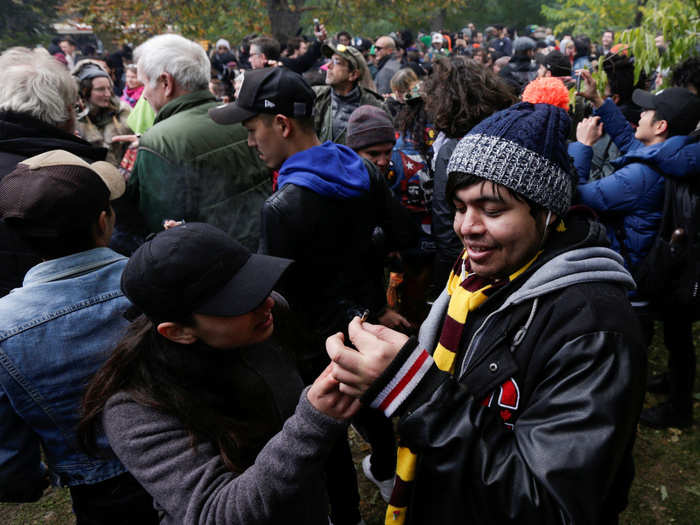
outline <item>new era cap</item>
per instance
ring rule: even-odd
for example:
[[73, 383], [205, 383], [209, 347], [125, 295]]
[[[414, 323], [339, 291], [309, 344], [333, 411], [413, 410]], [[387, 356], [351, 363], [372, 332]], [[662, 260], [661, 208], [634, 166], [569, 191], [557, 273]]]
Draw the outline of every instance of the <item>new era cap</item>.
[[300, 75], [284, 67], [273, 67], [246, 71], [243, 78], [243, 83], [236, 101], [210, 109], [209, 114], [214, 121], [220, 124], [232, 124], [245, 121], [261, 113], [265, 113], [274, 115], [281, 114], [291, 118], [311, 117], [313, 111], [315, 95], [312, 89]]
[[291, 260], [253, 253], [214, 226], [203, 223], [186, 223], [179, 226], [160, 232], [148, 240], [132, 254], [122, 274], [121, 287], [124, 293], [135, 306], [154, 322], [176, 321], [192, 313], [228, 317], [242, 315], [252, 311], [266, 299]]
[[125, 189], [125, 180], [116, 168], [107, 162], [101, 161], [90, 164], [73, 154], [63, 150], [53, 150], [30, 158], [19, 163], [13, 171], [0, 180], [0, 218], [13, 221], [22, 221], [27, 232], [39, 236], [57, 236], [62, 233], [82, 228], [85, 220], [92, 220], [104, 207], [105, 203], [121, 196]]
[[669, 136], [678, 135], [688, 135], [695, 129], [700, 119], [700, 98], [687, 89], [679, 87], [671, 87], [653, 94], [643, 90], [635, 89], [632, 98], [634, 103], [644, 109], [653, 109], [657, 111], [657, 118], [668, 121]]

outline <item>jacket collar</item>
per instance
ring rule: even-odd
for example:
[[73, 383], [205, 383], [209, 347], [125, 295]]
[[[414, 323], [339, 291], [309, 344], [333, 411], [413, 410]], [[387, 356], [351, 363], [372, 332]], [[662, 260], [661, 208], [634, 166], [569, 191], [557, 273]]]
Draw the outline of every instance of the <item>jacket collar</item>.
[[215, 97], [207, 90], [198, 90], [181, 96], [169, 102], [163, 106], [157, 114], [155, 118], [154, 124], [164, 120], [177, 113], [205, 103], [216, 101]]
[[120, 260], [126, 260], [127, 258], [106, 247], [99, 247], [55, 259], [45, 261], [31, 268], [27, 273], [24, 279], [23, 286], [44, 283], [74, 277], [97, 269]]
[[107, 148], [95, 147], [81, 138], [50, 125], [25, 113], [20, 113], [9, 111], [0, 111], [0, 151], [7, 152], [29, 157], [54, 149], [63, 149], [75, 154], [91, 162], [105, 159], [107, 152]]

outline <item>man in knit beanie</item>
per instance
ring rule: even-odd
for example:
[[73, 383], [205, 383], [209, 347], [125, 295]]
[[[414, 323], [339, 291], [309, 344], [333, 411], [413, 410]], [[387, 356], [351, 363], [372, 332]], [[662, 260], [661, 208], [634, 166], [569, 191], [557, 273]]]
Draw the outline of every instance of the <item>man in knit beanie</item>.
[[396, 142], [395, 130], [388, 114], [381, 108], [369, 105], [363, 105], [354, 110], [348, 121], [346, 145], [352, 149], [363, 158], [373, 163], [383, 175], [387, 173], [390, 164], [393, 148]]
[[634, 283], [619, 255], [607, 247], [604, 228], [589, 217], [569, 209], [572, 197], [572, 170], [565, 148], [570, 122], [564, 110], [553, 105], [522, 102], [495, 114], [474, 127], [458, 144], [448, 166], [447, 198], [455, 210], [454, 229], [464, 246], [445, 287], [415, 339], [355, 318], [349, 325], [349, 340], [357, 350], [350, 350], [340, 334], [327, 339], [327, 350], [334, 363], [333, 376], [341, 383], [340, 390], [362, 398], [363, 403], [400, 419], [397, 427], [400, 438], [396, 479], [386, 517], [393, 523], [614, 523], [625, 506], [633, 475], [631, 450], [643, 398], [645, 358], [638, 325], [626, 295]]

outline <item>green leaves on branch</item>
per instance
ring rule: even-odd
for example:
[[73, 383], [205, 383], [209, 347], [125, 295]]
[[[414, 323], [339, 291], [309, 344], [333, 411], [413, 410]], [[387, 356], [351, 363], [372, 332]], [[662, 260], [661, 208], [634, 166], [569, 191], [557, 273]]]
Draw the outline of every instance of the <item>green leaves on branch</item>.
[[634, 22], [638, 4], [638, 0], [565, 0], [552, 6], [542, 5], [541, 12], [550, 23], [555, 24], [553, 30], [556, 35], [566, 34], [574, 35], [585, 34], [595, 40], [605, 29], [618, 30], [631, 26]]
[[[700, 34], [700, 13], [698, 1], [691, 2], [680, 0], [650, 0], [647, 5], [640, 8], [643, 16], [641, 26], [624, 31], [619, 37], [619, 41], [628, 45], [632, 54], [635, 58], [635, 82], [643, 70], [647, 75], [659, 67], [663, 71], [671, 68], [688, 57], [696, 55]], [[663, 35], [665, 50], [660, 53], [656, 45], [656, 39], [659, 33]], [[663, 86], [668, 85], [669, 77], [665, 75]]]

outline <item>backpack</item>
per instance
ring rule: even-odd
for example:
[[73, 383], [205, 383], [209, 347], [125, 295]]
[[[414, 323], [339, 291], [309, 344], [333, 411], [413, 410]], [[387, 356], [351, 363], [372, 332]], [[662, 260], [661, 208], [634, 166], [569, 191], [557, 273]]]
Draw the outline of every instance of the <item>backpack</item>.
[[653, 308], [658, 311], [682, 308], [691, 312], [694, 320], [700, 319], [700, 176], [685, 178], [676, 178], [664, 175], [665, 179], [664, 201], [662, 219], [657, 233], [648, 253], [633, 272], [640, 295], [649, 299]]

